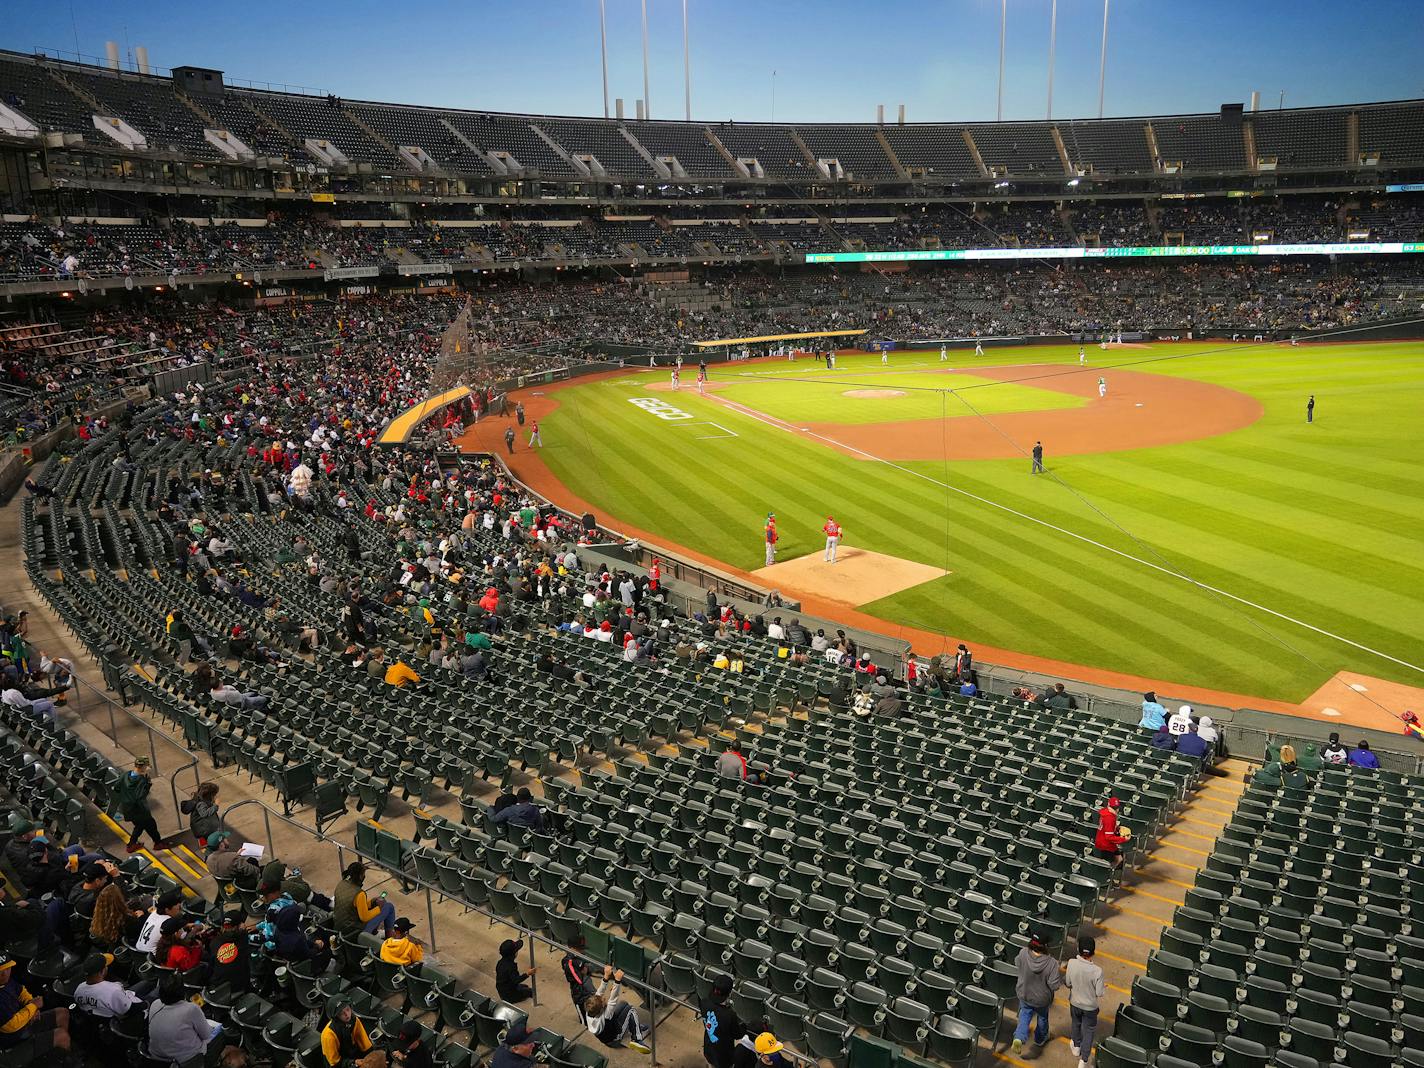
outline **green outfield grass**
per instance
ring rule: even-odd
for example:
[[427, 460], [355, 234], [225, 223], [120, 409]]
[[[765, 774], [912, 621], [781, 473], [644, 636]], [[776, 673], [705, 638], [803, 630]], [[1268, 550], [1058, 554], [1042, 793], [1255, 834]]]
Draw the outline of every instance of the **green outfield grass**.
[[[1288, 700], [1301, 699], [1342, 668], [1424, 686], [1420, 674], [1319, 633], [1206, 591], [1147, 565], [1179, 570], [1243, 599], [1407, 661], [1420, 662], [1418, 637], [1424, 620], [1424, 479], [1417, 462], [1424, 436], [1424, 344], [1284, 346], [1180, 344], [1091, 353], [1092, 364], [1200, 379], [1252, 394], [1265, 406], [1263, 419], [1248, 428], [1187, 444], [1049, 460], [1057, 479], [1030, 476], [1023, 461], [919, 462], [894, 466], [850, 457], [694, 394], [649, 394], [638, 381], [667, 381], [663, 373], [605, 380], [562, 390], [561, 407], [542, 424], [546, 462], [571, 489], [633, 525], [748, 570], [762, 566], [761, 521], [773, 509], [780, 520], [782, 559], [820, 550], [819, 526], [830, 510], [844, 523], [848, 543], [950, 569], [947, 577], [864, 606], [883, 618], [1065, 661]], [[741, 382], [721, 395], [792, 420], [850, 422], [850, 402], [837, 387], [762, 381]], [[1076, 363], [1076, 347], [1000, 350], [977, 364]], [[1028, 410], [1038, 389], [994, 386], [973, 391], [976, 409], [998, 393], [995, 411]], [[628, 402], [634, 396], [657, 396], [694, 417], [671, 424]], [[879, 357], [841, 358], [838, 376], [879, 372]], [[1317, 394], [1317, 422], [1305, 425], [1304, 402]], [[1032, 517], [1025, 519], [963, 495], [969, 492]], [[921, 373], [907, 379], [940, 386], [945, 375]]]
[[[1007, 384], [968, 374], [945, 375], [936, 354], [893, 354], [894, 366], [915, 365], [922, 370], [884, 370], [876, 357], [867, 365], [864, 358], [843, 358], [834, 372], [810, 367], [805, 359], [796, 364], [755, 364], [744, 374], [715, 374], [718, 383], [730, 382], [718, 395], [790, 422], [817, 422], [829, 417], [842, 425], [944, 418], [945, 409], [956, 405], [939, 390], [984, 385], [994, 388], [975, 391], [976, 403], [982, 398], [984, 414], [1070, 408], [1086, 403], [1083, 399], [1029, 385]], [[901, 390], [904, 395], [891, 398], [845, 397], [846, 391]]]

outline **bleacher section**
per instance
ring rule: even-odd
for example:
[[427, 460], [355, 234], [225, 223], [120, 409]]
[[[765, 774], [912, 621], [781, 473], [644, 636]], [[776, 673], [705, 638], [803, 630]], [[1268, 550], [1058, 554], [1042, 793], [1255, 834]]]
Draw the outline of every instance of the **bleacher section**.
[[1413, 908], [1424, 901], [1424, 871], [1410, 817], [1424, 785], [1417, 777], [1351, 768], [1282, 769], [1278, 753], [1245, 794], [1141, 976], [1133, 983], [1132, 1002], [1118, 1010], [1113, 1036], [1099, 1046], [1099, 1066], [1146, 1065], [1170, 1056], [1190, 1064], [1273, 1065], [1290, 1068], [1341, 1063], [1356, 1068], [1424, 1064], [1424, 942], [1411, 924]]

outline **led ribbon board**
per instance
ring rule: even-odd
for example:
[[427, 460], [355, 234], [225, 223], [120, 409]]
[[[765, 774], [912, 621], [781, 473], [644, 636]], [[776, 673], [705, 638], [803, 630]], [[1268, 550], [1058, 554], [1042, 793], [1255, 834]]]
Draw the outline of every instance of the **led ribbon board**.
[[810, 253], [805, 255], [805, 263], [833, 263], [990, 260], [1167, 258], [1225, 256], [1259, 256], [1389, 254], [1424, 253], [1424, 242], [1338, 242], [1332, 243], [1233, 245], [1147, 246], [1100, 248], [1066, 247], [1046, 248], [1000, 248], [831, 253]]

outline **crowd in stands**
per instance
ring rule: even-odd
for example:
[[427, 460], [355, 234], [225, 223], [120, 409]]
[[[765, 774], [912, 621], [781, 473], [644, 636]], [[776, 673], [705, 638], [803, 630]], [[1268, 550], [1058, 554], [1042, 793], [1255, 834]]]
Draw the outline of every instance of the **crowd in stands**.
[[[740, 256], [766, 256], [774, 251], [823, 252], [858, 247], [874, 249], [958, 248], [999, 246], [1046, 247], [1091, 243], [1105, 246], [1249, 243], [1258, 230], [1280, 243], [1344, 240], [1340, 204], [1326, 198], [1303, 196], [1261, 200], [1155, 201], [1155, 220], [1142, 200], [988, 205], [908, 205], [890, 222], [854, 222], [856, 207], [847, 209], [847, 221], [774, 225], [758, 214], [702, 227], [604, 219], [600, 216], [535, 211], [475, 227], [443, 227], [435, 216], [417, 215], [403, 227], [341, 226], [331, 217], [271, 210], [244, 226], [227, 216], [211, 216], [204, 226], [177, 216], [171, 223], [152, 218], [132, 224], [26, 222], [0, 224], [0, 281], [156, 274], [203, 275], [218, 272], [381, 265], [386, 261], [495, 263], [547, 259], [602, 260], [695, 258], [694, 240]], [[1408, 198], [1352, 208], [1351, 222], [1369, 225], [1375, 239], [1418, 237], [1421, 208]], [[373, 223], [391, 214], [388, 208], [345, 205], [336, 217], [356, 215]], [[545, 217], [575, 224], [552, 227], [538, 225]], [[887, 215], [885, 207], [865, 206], [866, 215]], [[709, 208], [709, 218], [724, 218]]]

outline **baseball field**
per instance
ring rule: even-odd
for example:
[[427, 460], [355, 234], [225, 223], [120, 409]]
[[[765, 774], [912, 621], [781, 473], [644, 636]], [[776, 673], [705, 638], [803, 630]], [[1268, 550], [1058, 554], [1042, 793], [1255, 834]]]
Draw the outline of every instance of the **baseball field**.
[[[1097, 349], [1080, 366], [1077, 347], [998, 349], [979, 359], [964, 351], [839, 356], [834, 371], [807, 359], [713, 365], [706, 395], [698, 395], [695, 365], [686, 366], [676, 393], [665, 369], [626, 372], [524, 392], [525, 404], [541, 423], [543, 450], [517, 445], [513, 468], [567, 503], [589, 502], [626, 527], [717, 561], [772, 586], [846, 605], [878, 620], [1075, 664], [1286, 701], [1299, 701], [1342, 669], [1419, 687], [1424, 606], [1424, 474], [1415, 462], [1424, 444], [1424, 344], [1283, 345], [1198, 343]], [[832, 512], [844, 529], [840, 563], [825, 565], [821, 526]], [[764, 569], [763, 526], [769, 511], [778, 517], [777, 564]], [[1033, 442], [1042, 440], [1047, 471], [1030, 473]]]

